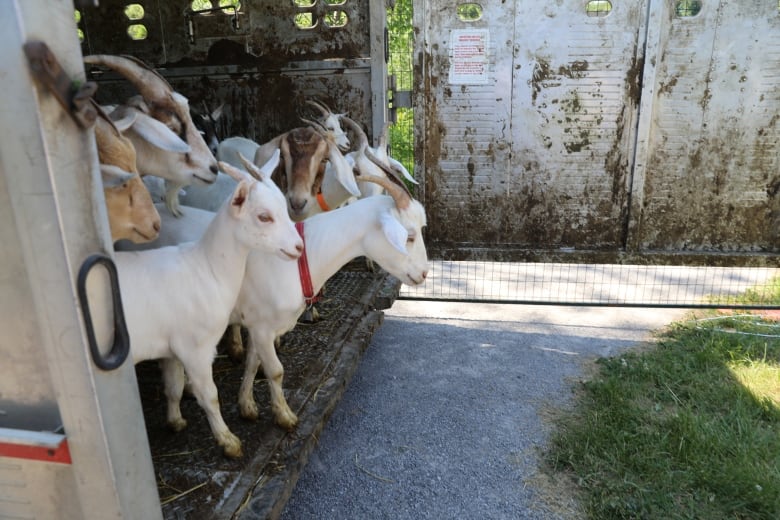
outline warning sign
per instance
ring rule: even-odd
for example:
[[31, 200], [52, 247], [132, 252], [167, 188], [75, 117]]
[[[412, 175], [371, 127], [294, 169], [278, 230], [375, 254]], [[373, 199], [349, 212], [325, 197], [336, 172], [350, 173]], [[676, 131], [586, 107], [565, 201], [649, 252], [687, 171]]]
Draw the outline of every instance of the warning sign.
[[489, 82], [488, 67], [488, 51], [489, 31], [485, 29], [476, 29], [472, 30], [453, 30], [451, 34], [449, 84], [485, 84]]

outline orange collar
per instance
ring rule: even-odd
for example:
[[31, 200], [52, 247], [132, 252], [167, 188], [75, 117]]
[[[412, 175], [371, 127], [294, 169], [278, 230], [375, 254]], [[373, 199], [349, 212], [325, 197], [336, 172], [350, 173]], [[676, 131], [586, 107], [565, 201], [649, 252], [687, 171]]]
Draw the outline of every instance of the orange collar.
[[316, 198], [321, 209], [326, 212], [331, 210], [329, 209], [331, 209], [326, 202], [321, 192], [319, 192], [316, 197]]

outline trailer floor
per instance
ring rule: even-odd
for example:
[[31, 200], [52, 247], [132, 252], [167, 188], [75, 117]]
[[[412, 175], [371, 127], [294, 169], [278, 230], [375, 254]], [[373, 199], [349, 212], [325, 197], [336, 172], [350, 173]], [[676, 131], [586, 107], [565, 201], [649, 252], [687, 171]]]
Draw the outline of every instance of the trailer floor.
[[237, 397], [244, 367], [220, 351], [214, 364], [214, 378], [219, 390], [222, 414], [229, 427], [242, 441], [244, 456], [237, 461], [224, 458], [211, 433], [205, 415], [192, 397], [182, 400], [182, 414], [188, 422], [187, 429], [175, 434], [166, 425], [166, 404], [159, 370], [155, 362], [140, 363], [136, 368], [146, 424], [164, 517], [168, 519], [227, 519], [242, 516], [254, 519], [275, 518], [280, 514], [317, 440], [317, 436], [340, 398], [375, 330], [382, 322], [383, 314], [379, 309], [389, 308], [397, 294], [399, 282], [383, 271], [374, 274], [364, 270], [362, 262], [352, 262], [329, 280], [323, 300], [317, 305], [322, 319], [314, 324], [300, 324], [283, 337], [278, 353], [285, 370], [284, 389], [290, 407], [299, 415], [299, 425], [293, 433], [275, 425], [271, 412], [267, 385], [260, 370], [255, 385], [255, 395], [261, 418], [256, 422], [244, 421], [238, 414]]

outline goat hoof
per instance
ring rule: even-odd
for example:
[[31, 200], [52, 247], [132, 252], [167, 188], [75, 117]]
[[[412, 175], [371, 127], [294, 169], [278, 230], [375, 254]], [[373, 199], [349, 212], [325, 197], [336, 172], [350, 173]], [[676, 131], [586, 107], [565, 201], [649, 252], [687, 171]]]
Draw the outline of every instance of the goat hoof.
[[187, 424], [186, 420], [182, 418], [172, 420], [168, 422], [169, 428], [174, 432], [179, 432], [186, 428]]
[[259, 417], [259, 412], [255, 403], [253, 402], [247, 404], [239, 404], [240, 416], [244, 419], [253, 421], [257, 421]]
[[245, 351], [243, 347], [244, 346], [240, 346], [230, 345], [227, 350], [228, 356], [234, 361], [239, 363], [244, 361], [245, 357]]
[[298, 423], [298, 419], [296, 415], [289, 407], [285, 401], [283, 404], [277, 407], [272, 405], [273, 411], [277, 425], [289, 431], [291, 431], [295, 429]]
[[231, 433], [225, 435], [225, 437], [221, 443], [223, 450], [224, 455], [228, 458], [235, 459], [243, 457], [241, 442], [236, 436]]
[[276, 423], [281, 427], [288, 431], [292, 431], [296, 428], [298, 423], [298, 419], [296, 415], [291, 412], [289, 416], [276, 416]]
[[310, 308], [306, 309], [299, 319], [300, 322], [309, 324], [319, 321], [320, 317], [319, 313], [315, 307]]

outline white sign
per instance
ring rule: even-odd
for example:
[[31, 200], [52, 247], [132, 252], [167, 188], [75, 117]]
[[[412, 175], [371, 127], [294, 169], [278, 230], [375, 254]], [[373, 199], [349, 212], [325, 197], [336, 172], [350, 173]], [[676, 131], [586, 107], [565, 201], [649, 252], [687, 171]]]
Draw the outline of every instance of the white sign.
[[489, 83], [488, 68], [488, 53], [489, 33], [488, 29], [474, 29], [470, 30], [451, 30], [449, 84], [485, 84]]

